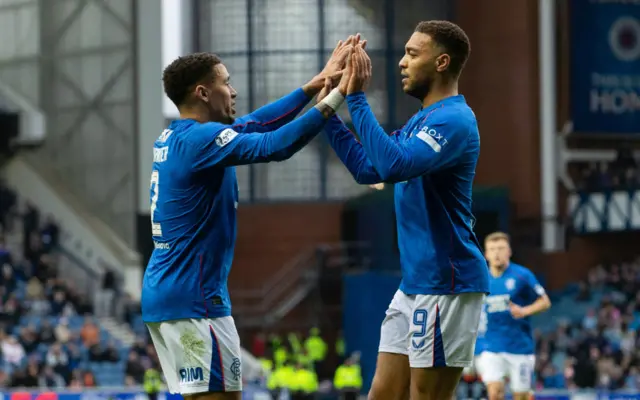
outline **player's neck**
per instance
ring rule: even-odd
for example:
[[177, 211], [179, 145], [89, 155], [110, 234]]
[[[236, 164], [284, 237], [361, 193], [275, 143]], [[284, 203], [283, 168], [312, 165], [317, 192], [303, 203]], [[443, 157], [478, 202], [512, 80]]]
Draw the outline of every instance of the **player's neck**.
[[493, 277], [498, 278], [503, 275], [506, 270], [508, 267], [508, 265], [503, 267], [494, 266], [490, 266], [490, 272]]
[[426, 108], [446, 98], [458, 95], [458, 84], [456, 80], [455, 82], [435, 84], [429, 92], [425, 97], [422, 102], [422, 107]]
[[209, 114], [206, 110], [203, 110], [198, 107], [190, 107], [186, 106], [179, 109], [180, 119], [189, 119], [194, 120], [200, 123], [204, 123], [212, 121]]

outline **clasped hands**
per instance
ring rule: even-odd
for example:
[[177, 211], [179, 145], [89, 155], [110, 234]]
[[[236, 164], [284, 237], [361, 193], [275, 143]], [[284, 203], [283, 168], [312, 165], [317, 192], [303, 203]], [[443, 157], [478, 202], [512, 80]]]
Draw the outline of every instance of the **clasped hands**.
[[366, 45], [366, 40], [361, 40], [360, 34], [350, 36], [346, 41], [339, 41], [326, 65], [320, 73], [308, 84], [316, 88], [321, 87], [317, 100], [319, 103], [336, 85], [343, 96], [353, 93], [366, 90], [372, 74], [372, 67], [370, 58], [365, 51]]

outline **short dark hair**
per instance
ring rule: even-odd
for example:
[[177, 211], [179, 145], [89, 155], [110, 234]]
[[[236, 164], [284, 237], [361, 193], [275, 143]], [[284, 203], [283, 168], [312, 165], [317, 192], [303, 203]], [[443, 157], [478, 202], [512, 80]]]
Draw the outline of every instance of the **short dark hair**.
[[164, 69], [162, 78], [165, 92], [167, 96], [176, 106], [182, 105], [186, 100], [193, 86], [208, 79], [213, 79], [213, 67], [221, 63], [221, 59], [215, 53], [195, 53], [180, 57], [175, 60]]
[[425, 34], [430, 35], [437, 45], [441, 46], [451, 59], [449, 69], [449, 73], [455, 77], [459, 76], [467, 61], [470, 53], [470, 40], [464, 31], [457, 25], [449, 21], [439, 20], [433, 20], [429, 21], [423, 21], [418, 24], [415, 31]]

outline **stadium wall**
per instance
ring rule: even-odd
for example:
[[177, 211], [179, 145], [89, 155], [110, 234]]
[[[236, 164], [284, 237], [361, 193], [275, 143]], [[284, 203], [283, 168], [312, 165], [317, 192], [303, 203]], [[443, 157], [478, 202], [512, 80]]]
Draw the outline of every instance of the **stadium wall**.
[[246, 204], [241, 204], [238, 210], [238, 232], [234, 262], [229, 283], [229, 288], [257, 289], [287, 262], [303, 251], [310, 249], [321, 243], [332, 243], [340, 241], [342, 203], [336, 202], [308, 203]]
[[460, 89], [477, 115], [482, 139], [482, 153], [477, 170], [476, 184], [488, 186], [507, 185], [518, 217], [539, 217], [541, 212], [540, 199], [538, 96], [537, 2], [519, 2], [508, 0], [489, 0], [481, 2], [456, 0], [455, 20], [465, 29], [472, 43], [472, 53], [462, 77]]

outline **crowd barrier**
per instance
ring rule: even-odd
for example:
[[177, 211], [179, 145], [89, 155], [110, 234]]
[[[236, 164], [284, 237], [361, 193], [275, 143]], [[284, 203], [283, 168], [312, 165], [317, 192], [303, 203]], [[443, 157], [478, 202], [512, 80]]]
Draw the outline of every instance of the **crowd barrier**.
[[[8, 391], [0, 392], [0, 400], [148, 400], [146, 394], [140, 389], [121, 388], [119, 389], [94, 389], [78, 391], [52, 391], [48, 392], [36, 390], [32, 391]], [[258, 387], [249, 386], [244, 388], [243, 400], [271, 400], [270, 394], [265, 390]], [[158, 395], [157, 400], [183, 400], [182, 396], [168, 393], [169, 392], [163, 392]]]
[[[147, 396], [141, 390], [120, 388], [122, 389], [97, 389], [78, 391], [57, 391], [47, 392], [35, 390], [31, 391], [8, 391], [0, 392], [0, 400], [147, 400]], [[535, 393], [535, 400], [640, 400], [640, 392], [633, 391], [617, 393], [589, 391], [575, 393], [567, 391], [543, 391]], [[270, 394], [262, 388], [255, 386], [245, 386], [242, 400], [271, 400]], [[159, 394], [157, 400], [182, 400], [181, 396], [164, 392]], [[318, 399], [326, 400], [338, 398], [333, 396], [318, 395]], [[282, 395], [279, 400], [288, 400], [288, 395]], [[511, 397], [507, 396], [507, 400]]]

